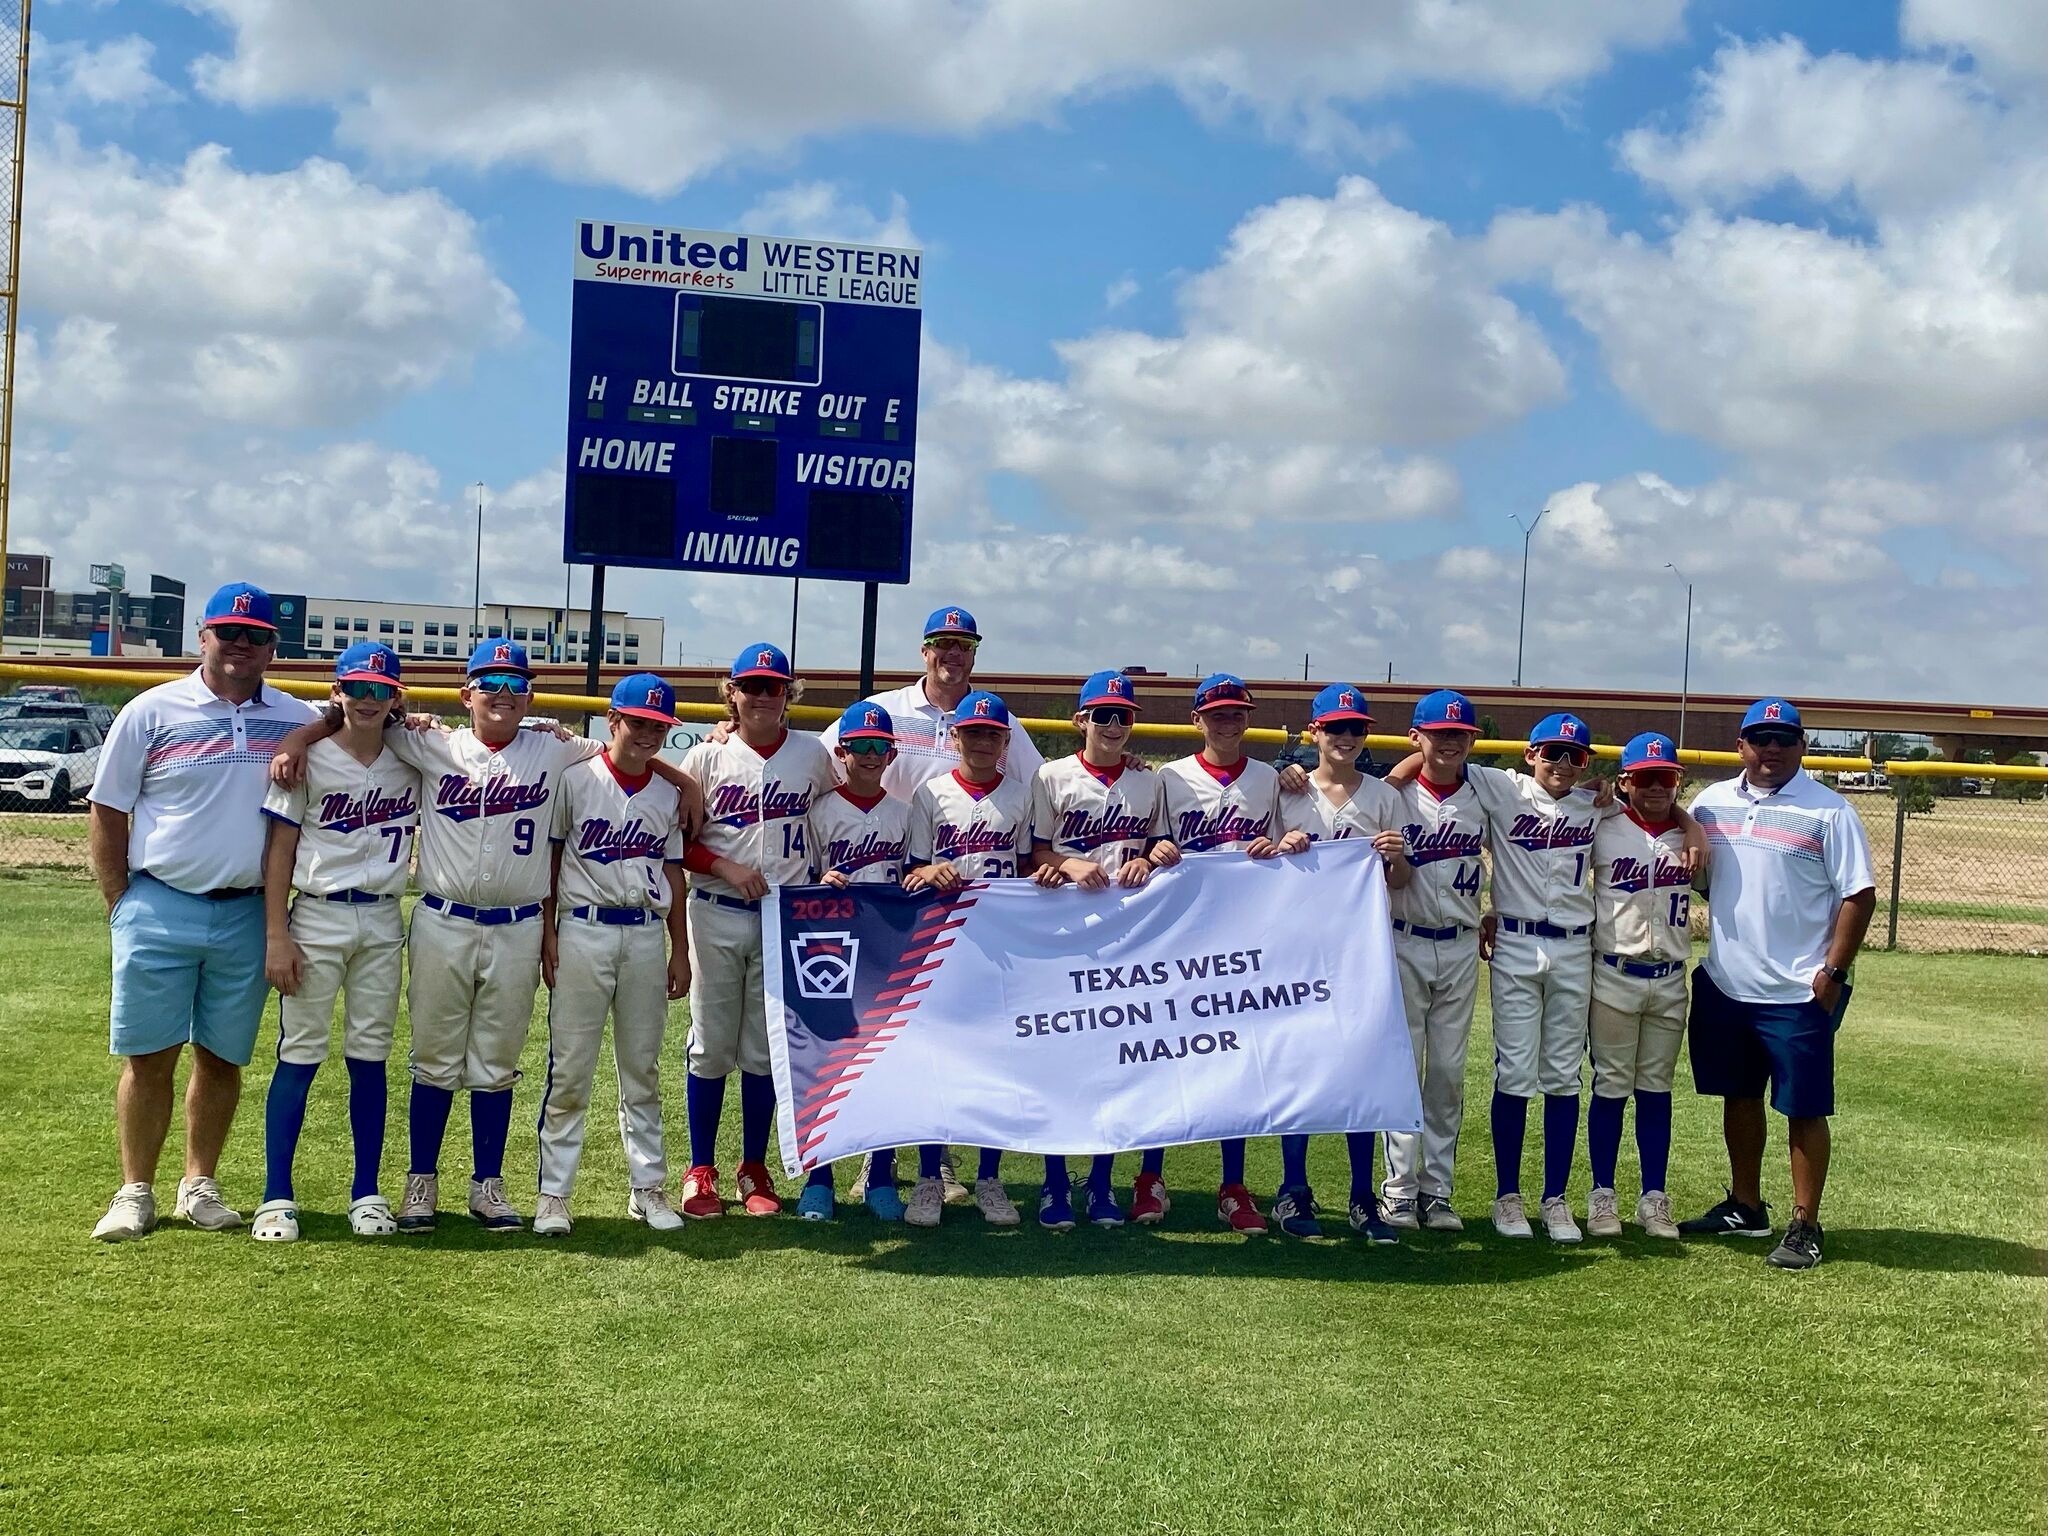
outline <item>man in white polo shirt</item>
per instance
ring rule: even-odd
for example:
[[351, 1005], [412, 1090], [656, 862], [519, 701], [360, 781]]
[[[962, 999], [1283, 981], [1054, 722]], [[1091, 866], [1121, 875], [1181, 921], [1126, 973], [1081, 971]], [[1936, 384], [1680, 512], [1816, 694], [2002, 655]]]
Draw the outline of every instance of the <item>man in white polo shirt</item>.
[[1833, 1044], [1851, 993], [1850, 970], [1874, 911], [1875, 892], [1867, 837], [1853, 808], [1802, 770], [1805, 736], [1798, 710], [1781, 697], [1755, 702], [1743, 717], [1739, 745], [1743, 774], [1704, 789], [1690, 808], [1711, 846], [1708, 954], [1695, 974], [1690, 1020], [1691, 1060], [1698, 1093], [1722, 1097], [1731, 1175], [1728, 1197], [1699, 1218], [1679, 1224], [1683, 1234], [1769, 1237], [1772, 1227], [1761, 1191], [1767, 1084], [1773, 1108], [1787, 1117], [1794, 1200], [1791, 1222], [1767, 1262], [1785, 1269], [1808, 1269], [1821, 1262], [1823, 1235], [1818, 1217], [1830, 1153], [1829, 1117], [1834, 1111]]
[[122, 709], [103, 746], [90, 805], [89, 853], [110, 916], [113, 982], [110, 1032], [112, 1053], [124, 1059], [115, 1102], [123, 1182], [93, 1235], [109, 1241], [142, 1236], [156, 1224], [153, 1180], [170, 1121], [176, 1062], [188, 1042], [195, 1056], [185, 1101], [185, 1173], [174, 1213], [212, 1231], [241, 1226], [242, 1216], [223, 1200], [215, 1176], [266, 997], [262, 808], [271, 757], [289, 730], [314, 717], [312, 707], [262, 683], [277, 642], [270, 596], [255, 586], [232, 582], [208, 600], [199, 629], [201, 664], [191, 676], [146, 690]]

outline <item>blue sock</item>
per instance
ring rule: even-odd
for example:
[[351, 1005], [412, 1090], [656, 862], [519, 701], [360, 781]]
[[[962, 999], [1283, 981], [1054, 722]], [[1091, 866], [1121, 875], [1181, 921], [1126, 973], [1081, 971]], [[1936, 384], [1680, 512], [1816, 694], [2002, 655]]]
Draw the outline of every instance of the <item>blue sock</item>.
[[439, 1158], [453, 1101], [453, 1091], [416, 1081], [412, 1085], [409, 1103], [409, 1148], [408, 1173], [437, 1175]]
[[1055, 1191], [1065, 1192], [1070, 1190], [1071, 1184], [1066, 1157], [1059, 1155], [1046, 1155], [1044, 1159], [1044, 1188], [1048, 1191]]
[[831, 1164], [824, 1164], [812, 1170], [806, 1181], [806, 1187], [821, 1186], [829, 1190], [834, 1188], [834, 1179]]
[[1308, 1135], [1288, 1135], [1281, 1138], [1283, 1168], [1281, 1184], [1284, 1189], [1307, 1185], [1307, 1155], [1309, 1140]]
[[[1594, 1093], [1589, 1107], [1587, 1121], [1587, 1136], [1592, 1182], [1595, 1188], [1615, 1188], [1616, 1171], [1627, 1099], [1607, 1097]], [[1638, 1135], [1640, 1141], [1642, 1129], [1639, 1110]]]
[[878, 1148], [870, 1154], [867, 1166], [868, 1183], [870, 1187], [895, 1186], [895, 1162], [896, 1148]]
[[919, 1179], [938, 1179], [941, 1175], [941, 1165], [943, 1157], [943, 1147], [939, 1144], [920, 1144], [918, 1149], [919, 1157]]
[[1090, 1191], [1105, 1196], [1110, 1194], [1112, 1187], [1114, 1160], [1113, 1155], [1103, 1154], [1092, 1158], [1087, 1184]]
[[1644, 1191], [1665, 1189], [1672, 1132], [1673, 1097], [1670, 1092], [1652, 1092], [1638, 1090], [1636, 1094], [1636, 1134]]
[[1496, 1088], [1491, 1101], [1490, 1119], [1496, 1166], [1497, 1197], [1519, 1193], [1528, 1099], [1507, 1094]]
[[1350, 1166], [1350, 1204], [1366, 1204], [1372, 1200], [1374, 1189], [1372, 1174], [1375, 1149], [1375, 1132], [1347, 1132], [1346, 1140]]
[[318, 1064], [297, 1064], [278, 1060], [267, 1094], [265, 1113], [265, 1200], [293, 1199], [292, 1168], [305, 1117], [308, 1097]]
[[502, 1177], [504, 1153], [508, 1138], [514, 1090], [508, 1088], [494, 1091], [471, 1090], [471, 1109], [474, 1177], [479, 1180]]
[[740, 1073], [742, 1120], [742, 1162], [764, 1162], [775, 1109], [775, 1090], [772, 1075], [744, 1072]]
[[359, 1199], [378, 1193], [388, 1105], [388, 1086], [385, 1062], [345, 1058], [349, 1081], [348, 1112], [354, 1160], [351, 1200]]
[[1003, 1153], [1000, 1149], [982, 1148], [979, 1152], [977, 1180], [983, 1179], [1000, 1178], [1001, 1164]]
[[1158, 1177], [1163, 1176], [1164, 1147], [1156, 1147], [1143, 1150], [1141, 1157], [1141, 1172]]
[[1220, 1182], [1222, 1186], [1243, 1185], [1245, 1177], [1246, 1140], [1242, 1138], [1230, 1138], [1220, 1142], [1222, 1169]]
[[690, 1159], [693, 1167], [715, 1165], [717, 1137], [726, 1087], [725, 1077], [709, 1078], [687, 1073], [686, 1094]]
[[1580, 1112], [1580, 1096], [1576, 1092], [1569, 1094], [1546, 1094], [1544, 1105], [1543, 1199], [1561, 1197], [1566, 1190], [1575, 1153]]

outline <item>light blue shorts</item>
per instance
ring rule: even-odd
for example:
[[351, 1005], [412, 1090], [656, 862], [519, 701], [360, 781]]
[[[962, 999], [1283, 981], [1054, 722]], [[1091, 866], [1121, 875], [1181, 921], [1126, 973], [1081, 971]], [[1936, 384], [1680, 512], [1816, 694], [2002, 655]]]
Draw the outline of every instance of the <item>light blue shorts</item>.
[[252, 1056], [268, 988], [264, 967], [266, 931], [263, 898], [255, 895], [217, 902], [179, 891], [138, 872], [111, 914], [113, 983], [110, 1040], [113, 1055], [142, 1056], [192, 1041], [224, 1061], [246, 1066]]

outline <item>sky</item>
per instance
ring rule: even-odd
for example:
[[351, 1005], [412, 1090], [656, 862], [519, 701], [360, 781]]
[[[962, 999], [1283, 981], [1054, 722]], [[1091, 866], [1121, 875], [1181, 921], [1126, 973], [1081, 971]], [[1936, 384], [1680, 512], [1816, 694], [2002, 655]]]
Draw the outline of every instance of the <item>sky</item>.
[[[1267, 0], [877, 0], [745, 8], [632, 4], [46, 0], [34, 12], [11, 546], [53, 554], [60, 583], [82, 583], [87, 562], [317, 595], [467, 603], [480, 483], [487, 600], [559, 602], [571, 258], [578, 218], [914, 245], [926, 254], [912, 583], [882, 589], [880, 664], [911, 665], [925, 612], [958, 603], [980, 617], [985, 668], [1087, 672], [1103, 665], [1493, 686], [1515, 676], [1525, 526], [1530, 525], [1523, 680], [1548, 687], [1676, 688], [1690, 587], [1694, 689], [2041, 704], [2048, 686], [2048, 4], [2041, 0], [1845, 0], [1789, 8], [1753, 0]], [[790, 631], [788, 579], [613, 571], [608, 601], [669, 620], [670, 660], [706, 663]], [[855, 664], [857, 586], [805, 583], [798, 663]]]

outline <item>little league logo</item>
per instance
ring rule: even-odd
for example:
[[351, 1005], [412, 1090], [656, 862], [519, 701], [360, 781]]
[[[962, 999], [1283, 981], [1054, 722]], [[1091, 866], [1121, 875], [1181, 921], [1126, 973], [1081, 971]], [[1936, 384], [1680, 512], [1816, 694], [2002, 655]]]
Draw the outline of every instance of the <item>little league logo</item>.
[[848, 932], [810, 932], [789, 942], [789, 947], [795, 968], [798, 992], [803, 997], [816, 1000], [851, 1001], [860, 941]]

